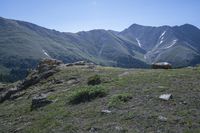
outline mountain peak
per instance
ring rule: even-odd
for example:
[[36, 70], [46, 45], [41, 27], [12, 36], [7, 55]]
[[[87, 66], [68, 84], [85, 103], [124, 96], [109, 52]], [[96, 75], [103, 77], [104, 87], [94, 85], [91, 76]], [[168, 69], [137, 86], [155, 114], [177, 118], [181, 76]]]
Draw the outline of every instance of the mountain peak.
[[187, 23], [182, 25], [179, 27], [188, 28], [192, 28], [199, 29], [199, 28], [191, 24]]
[[[140, 25], [135, 23], [128, 27], [128, 29], [130, 28], [130, 29], [133, 29], [134, 28], [144, 27], [143, 25]], [[145, 26], [145, 27], [147, 27]]]

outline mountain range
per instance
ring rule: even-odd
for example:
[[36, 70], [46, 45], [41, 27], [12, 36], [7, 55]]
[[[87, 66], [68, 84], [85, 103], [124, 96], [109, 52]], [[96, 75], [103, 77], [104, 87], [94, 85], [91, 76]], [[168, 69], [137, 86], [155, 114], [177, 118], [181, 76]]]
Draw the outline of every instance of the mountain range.
[[120, 32], [116, 31], [99, 29], [88, 31], [82, 31], [77, 33], [61, 32], [49, 29], [27, 22], [8, 19], [0, 17], [0, 74], [1, 72], [0, 80], [3, 80], [5, 75], [14, 78], [10, 80], [17, 79], [16, 75], [20, 75], [22, 79], [26, 74], [27, 69], [34, 68], [40, 59], [45, 58], [53, 58], [61, 60], [66, 63], [69, 63], [81, 60], [89, 61], [99, 65], [132, 68], [148, 68], [150, 64], [157, 62], [170, 62], [174, 68], [179, 67], [192, 66], [200, 63], [200, 29], [190, 24], [186, 24], [179, 26], [162, 26], [158, 27], [146, 26], [135, 24]]

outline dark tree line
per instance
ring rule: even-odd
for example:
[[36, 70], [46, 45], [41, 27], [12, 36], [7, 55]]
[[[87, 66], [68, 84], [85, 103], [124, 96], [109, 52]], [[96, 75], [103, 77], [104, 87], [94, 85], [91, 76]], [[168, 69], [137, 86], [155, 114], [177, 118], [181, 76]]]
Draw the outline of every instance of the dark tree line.
[[8, 74], [0, 74], [0, 82], [13, 82], [24, 79], [27, 75], [28, 73], [29, 72], [25, 69], [11, 69], [10, 73]]

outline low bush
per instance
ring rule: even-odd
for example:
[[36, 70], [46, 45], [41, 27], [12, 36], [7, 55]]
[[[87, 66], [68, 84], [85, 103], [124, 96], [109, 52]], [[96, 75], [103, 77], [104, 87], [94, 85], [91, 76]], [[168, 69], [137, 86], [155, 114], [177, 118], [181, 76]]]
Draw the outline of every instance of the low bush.
[[87, 84], [90, 85], [99, 85], [101, 82], [100, 76], [99, 75], [95, 75], [90, 77], [89, 76]]
[[132, 96], [131, 95], [127, 93], [122, 93], [124, 94], [117, 94], [111, 97], [110, 101], [109, 102], [109, 107], [117, 107], [117, 105], [119, 105], [129, 101], [131, 98], [132, 100]]
[[101, 86], [89, 86], [87, 87], [83, 87], [85, 88], [78, 89], [71, 93], [71, 95], [69, 97], [69, 103], [72, 104], [78, 104], [82, 102], [87, 102], [99, 97], [104, 97], [106, 94], [105, 88], [104, 90]]

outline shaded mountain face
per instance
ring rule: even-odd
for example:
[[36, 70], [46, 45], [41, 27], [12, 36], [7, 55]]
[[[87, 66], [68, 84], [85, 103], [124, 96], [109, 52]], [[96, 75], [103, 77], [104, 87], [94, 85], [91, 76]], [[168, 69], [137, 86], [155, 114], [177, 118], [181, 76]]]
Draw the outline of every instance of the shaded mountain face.
[[[165, 61], [172, 63], [173, 66], [178, 67], [193, 65], [200, 63], [200, 29], [188, 24], [185, 25], [172, 27], [168, 26], [157, 27], [143, 26], [134, 24], [123, 31], [119, 32], [108, 30], [94, 30], [85, 32], [71, 33], [66, 33], [48, 29], [26, 22], [0, 18], [0, 74], [10, 73], [14, 79], [16, 79], [15, 75], [20, 74], [23, 78], [26, 73], [27, 69], [35, 67], [40, 59], [45, 58], [53, 58], [61, 60], [66, 63], [82, 60], [90, 61], [100, 65], [133, 68], [147, 68], [151, 63]], [[0, 76], [0, 80], [5, 77]]]

